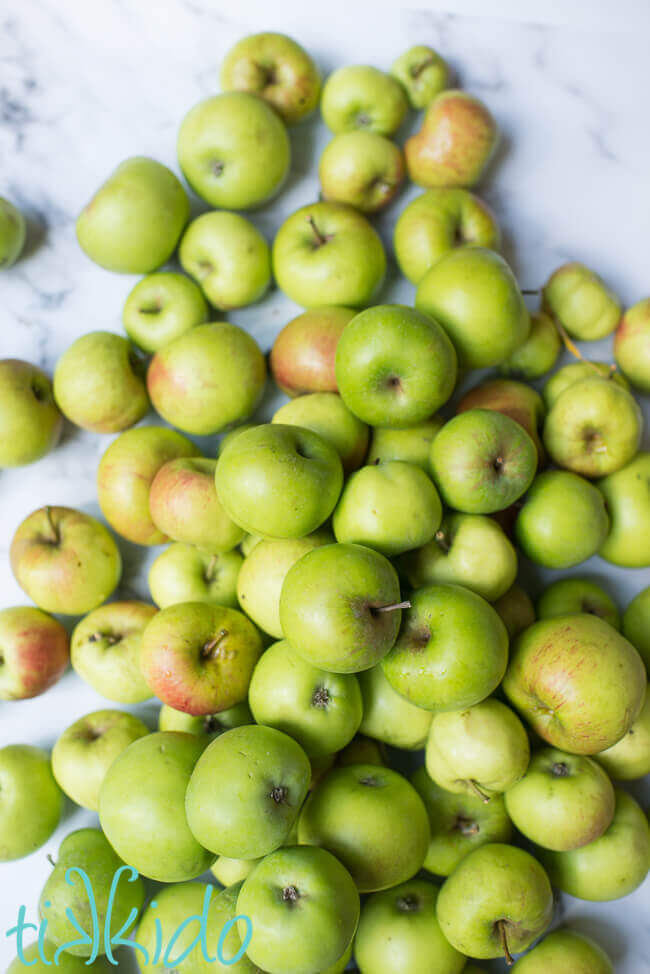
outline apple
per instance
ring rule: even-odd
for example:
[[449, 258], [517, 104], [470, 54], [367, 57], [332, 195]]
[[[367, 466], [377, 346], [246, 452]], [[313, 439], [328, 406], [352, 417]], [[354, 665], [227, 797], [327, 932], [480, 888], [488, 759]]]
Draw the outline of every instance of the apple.
[[55, 506], [46, 506], [35, 511], [22, 521], [14, 533], [10, 548], [10, 560], [13, 573], [20, 586], [39, 607], [47, 612], [74, 615], [81, 615], [97, 607], [109, 597], [119, 582], [122, 568], [121, 556], [113, 537], [103, 524], [89, 515], [71, 508]]
[[602, 497], [596, 487], [575, 473], [555, 470], [538, 474], [530, 488], [515, 523], [516, 542], [522, 553], [537, 564], [556, 569], [567, 568], [585, 561], [599, 550], [608, 534], [610, 523], [608, 512]]
[[54, 397], [59, 408], [66, 418], [81, 428], [100, 433], [112, 433], [119, 432], [137, 423], [149, 410], [149, 400], [144, 379], [145, 365], [129, 341], [121, 336], [104, 331], [86, 333], [71, 344], [58, 360], [54, 374]]
[[610, 960], [601, 948], [589, 938], [572, 930], [562, 929], [553, 932], [527, 954], [518, 960], [515, 968], [516, 974], [547, 974], [551, 971], [555, 974], [614, 974], [614, 968]]
[[466, 957], [451, 946], [441, 931], [436, 914], [437, 886], [427, 880], [414, 879], [388, 890], [372, 894], [363, 905], [355, 940], [354, 955], [362, 974], [420, 974], [458, 974], [465, 969]]
[[595, 755], [595, 759], [607, 772], [614, 779], [623, 781], [639, 779], [650, 774], [650, 694], [646, 693], [646, 698], [641, 712], [624, 737], [611, 747]]
[[185, 230], [179, 246], [179, 260], [184, 270], [199, 283], [210, 304], [221, 311], [243, 307], [259, 300], [268, 289], [271, 279], [271, 262], [268, 244], [257, 228], [248, 220], [236, 213], [212, 211], [201, 215], [192, 221]]
[[612, 365], [605, 362], [583, 360], [570, 363], [562, 367], [551, 376], [546, 382], [543, 389], [543, 396], [548, 410], [552, 408], [563, 392], [571, 386], [586, 379], [601, 378], [615, 383], [622, 388], [629, 391], [630, 387], [622, 373], [616, 371]]
[[529, 336], [530, 318], [513, 273], [503, 258], [491, 250], [481, 247], [473, 246], [453, 249], [441, 257], [429, 269], [419, 283], [416, 295], [416, 308], [434, 317], [448, 334], [456, 348], [460, 365], [465, 368], [482, 368], [497, 365], [509, 357]]
[[392, 887], [411, 878], [422, 867], [430, 839], [428, 818], [422, 800], [406, 779], [390, 768], [359, 764], [333, 769], [320, 781], [305, 803], [298, 822], [298, 837], [300, 845], [312, 845], [324, 847], [336, 856], [350, 872], [360, 892], [370, 892]]
[[408, 111], [408, 101], [402, 85], [391, 76], [374, 67], [365, 65], [347, 65], [336, 70], [328, 78], [323, 88], [320, 107], [323, 120], [330, 130], [336, 134], [357, 130], [367, 131], [386, 136], [394, 134], [400, 126]]
[[67, 668], [69, 661], [69, 638], [66, 630], [56, 619], [39, 609], [32, 607], [11, 607], [0, 610], [0, 700], [20, 700], [38, 696], [57, 682]]
[[185, 432], [197, 435], [208, 435], [222, 431], [229, 426], [246, 420], [255, 409], [263, 393], [266, 377], [266, 367], [263, 355], [254, 339], [238, 326], [223, 321], [198, 325], [166, 345], [153, 356], [147, 372], [147, 386], [152, 403], [163, 419]]
[[366, 460], [367, 464], [379, 463], [395, 460], [403, 461], [419, 467], [429, 474], [429, 460], [431, 444], [434, 437], [444, 424], [442, 417], [434, 416], [429, 419], [404, 427], [375, 427], [371, 429], [370, 445]]
[[386, 268], [386, 256], [381, 238], [366, 218], [351, 207], [341, 203], [317, 202], [300, 208], [288, 217], [277, 232], [272, 249], [273, 273], [278, 286], [293, 301], [306, 308], [319, 308], [329, 305], [357, 308], [370, 304], [383, 284]]
[[414, 285], [418, 285], [433, 264], [456, 247], [474, 245], [495, 250], [499, 250], [501, 239], [500, 229], [495, 217], [487, 205], [468, 190], [448, 187], [438, 187], [424, 192], [409, 203], [400, 215], [395, 226], [393, 240], [396, 258], [401, 271]]
[[54, 400], [52, 385], [48, 376], [35, 365], [16, 359], [0, 359], [0, 468], [23, 466], [36, 461], [53, 449], [59, 438], [63, 423], [62, 417]]
[[255, 723], [278, 729], [296, 740], [310, 758], [329, 755], [339, 751], [350, 742], [359, 728], [362, 716], [362, 696], [358, 680], [354, 675], [330, 673], [311, 665], [295, 653], [285, 640], [274, 644], [263, 653], [252, 675], [248, 698]]
[[[239, 547], [242, 554], [246, 557], [251, 553], [255, 546], [263, 540], [262, 536], [258, 534], [246, 533]], [[223, 445], [224, 441], [222, 441], [222, 447]], [[227, 440], [228, 436], [224, 439]]]
[[600, 556], [611, 563], [625, 567], [640, 568], [650, 566], [650, 507], [648, 503], [648, 485], [650, 481], [650, 452], [645, 451], [638, 454], [634, 459], [621, 469], [599, 481], [597, 486], [607, 506], [611, 519], [611, 529], [599, 551]]
[[384, 208], [395, 198], [404, 180], [405, 170], [403, 157], [400, 148], [384, 136], [370, 130], [346, 131], [334, 136], [322, 153], [319, 164], [319, 176], [323, 199], [350, 205], [365, 213], [374, 213]]
[[584, 341], [594, 341], [604, 338], [615, 330], [621, 315], [621, 305], [615, 294], [607, 287], [599, 276], [579, 262], [571, 262], [561, 266], [550, 277], [542, 289], [543, 309], [553, 316], [571, 337]]
[[241, 859], [219, 856], [210, 871], [222, 886], [228, 887], [234, 884], [242, 885], [240, 884], [252, 871], [261, 860], [257, 859]]
[[118, 436], [108, 447], [101, 458], [97, 472], [97, 491], [100, 508], [110, 525], [121, 535], [131, 542], [143, 545], [163, 544], [168, 538], [157, 529], [151, 518], [149, 507], [150, 486], [158, 470], [169, 460], [185, 456], [197, 456], [199, 452], [196, 446], [184, 436], [174, 430], [156, 426], [146, 426], [126, 431]]
[[215, 714], [193, 716], [163, 704], [159, 712], [158, 727], [159, 731], [180, 731], [200, 735], [205, 735], [212, 738], [231, 728], [253, 723], [253, 719], [247, 703], [244, 701], [228, 709]]
[[55, 743], [52, 753], [52, 771], [57, 782], [63, 791], [80, 806], [94, 811], [98, 811], [100, 787], [108, 770], [116, 758], [134, 741], [148, 734], [149, 728], [134, 715], [119, 710], [98, 710], [78, 719], [64, 731]]
[[[49, 969], [52, 965], [55, 948], [44, 939], [42, 945], [45, 961], [41, 960], [41, 944], [37, 941], [23, 948], [22, 955], [15, 958], [7, 969], [6, 974], [25, 974], [25, 966], [30, 967], [34, 974], [49, 974]], [[105, 958], [101, 955], [90, 965], [87, 960], [62, 951], [58, 958], [58, 968], [59, 974], [107, 974], [110, 969]]]
[[404, 612], [401, 629], [397, 641], [382, 663], [386, 677], [395, 690], [416, 706], [436, 712], [471, 707], [484, 699], [496, 689], [506, 670], [508, 651], [508, 639], [505, 627], [492, 607], [483, 598], [458, 585], [441, 584], [419, 588], [411, 595], [411, 607]]
[[7, 269], [15, 263], [23, 249], [26, 237], [26, 223], [25, 218], [21, 211], [6, 198], [0, 197], [0, 269]]
[[283, 634], [294, 650], [308, 662], [323, 669], [339, 673], [353, 673], [368, 669], [384, 657], [396, 641], [401, 619], [400, 587], [396, 571], [382, 554], [364, 546], [352, 544], [330, 544], [310, 550], [289, 569], [283, 583], [280, 601], [280, 617]]
[[284, 183], [290, 168], [290, 143], [284, 124], [274, 109], [261, 98], [251, 93], [238, 91], [208, 97], [193, 107], [183, 120], [178, 135], [177, 147], [180, 166], [191, 188], [212, 207], [235, 210], [244, 210], [258, 207], [276, 195]]
[[613, 745], [625, 735], [640, 713], [645, 692], [645, 672], [642, 660], [632, 645], [605, 621], [593, 615], [577, 614], [537, 621], [520, 635], [512, 648], [510, 662], [502, 684], [505, 694], [539, 736], [554, 747], [577, 754], [593, 755]]
[[369, 435], [367, 426], [350, 411], [338, 394], [331, 392], [321, 392], [302, 395], [281, 406], [272, 417], [272, 422], [309, 429], [318, 434], [336, 450], [342, 462], [344, 473], [347, 474], [361, 466], [366, 455]]
[[202, 551], [188, 544], [174, 543], [165, 548], [152, 564], [149, 570], [148, 581], [152, 600], [161, 609], [177, 603], [188, 602], [204, 602], [234, 608], [238, 608], [237, 591], [237, 579], [243, 563], [243, 556], [236, 550], [220, 553]]
[[510, 379], [497, 378], [480, 384], [465, 394], [456, 407], [456, 412], [459, 413], [478, 408], [497, 411], [511, 418], [524, 428], [536, 445], [540, 466], [545, 463], [545, 455], [540, 436], [546, 413], [543, 399], [537, 391], [525, 383]]
[[503, 595], [498, 599], [494, 601], [493, 606], [506, 626], [510, 640], [512, 640], [536, 620], [535, 608], [532, 601], [528, 595], [519, 585], [515, 584]]
[[650, 864], [650, 832], [646, 815], [634, 799], [624, 791], [615, 789], [616, 804], [612, 823], [600, 837], [582, 847], [568, 851], [539, 850], [539, 855], [554, 885], [564, 892], [583, 900], [600, 902], [614, 900], [627, 895], [637, 888], [646, 878]]
[[527, 839], [544, 848], [564, 851], [581, 847], [599, 837], [611, 824], [615, 807], [614, 789], [607, 775], [595, 761], [585, 755], [575, 755], [553, 748], [542, 748], [533, 754], [526, 774], [505, 793], [505, 803], [508, 814], [516, 827]]
[[89, 613], [74, 629], [71, 640], [71, 663], [78, 675], [104, 697], [120, 703], [131, 704], [143, 702], [151, 697], [152, 693], [143, 676], [140, 665], [143, 633], [150, 620], [156, 616], [157, 610], [155, 606], [139, 601], [118, 601], [108, 603]]
[[541, 378], [553, 368], [559, 356], [562, 345], [560, 336], [552, 318], [543, 311], [530, 313], [530, 332], [527, 339], [499, 365], [499, 371], [503, 374], [529, 381]]
[[242, 608], [262, 630], [277, 639], [282, 639], [283, 633], [280, 618], [280, 596], [285, 577], [291, 566], [305, 554], [315, 548], [333, 542], [333, 537], [325, 529], [301, 538], [281, 539], [262, 539], [247, 555], [241, 568], [237, 582], [237, 597]]
[[262, 641], [256, 628], [241, 612], [227, 607], [200, 602], [190, 602], [172, 605], [159, 611], [148, 624], [142, 637], [140, 663], [144, 677], [151, 690], [165, 703], [174, 708], [195, 716], [217, 713], [245, 700], [253, 668], [262, 651]]
[[[364, 735], [393, 747], [405, 750], [418, 750], [424, 747], [431, 726], [432, 716], [431, 712], [415, 706], [396, 692], [386, 678], [381, 665], [378, 664], [361, 673], [357, 677], [361, 692], [363, 714], [359, 728]], [[365, 759], [356, 763], [370, 763]]]
[[97, 191], [78, 217], [76, 224], [77, 239], [82, 249], [92, 261], [109, 270], [122, 273], [147, 273], [158, 268], [170, 258], [175, 249], [190, 212], [189, 200], [180, 182], [171, 170], [155, 160], [144, 157], [132, 157], [121, 163]]
[[465, 857], [441, 888], [437, 903], [437, 915], [443, 934], [456, 949], [473, 957], [483, 959], [504, 957], [509, 965], [513, 963], [512, 954], [525, 950], [550, 924], [553, 913], [553, 897], [549, 879], [541, 865], [526, 851], [506, 844], [490, 843], [475, 849]]
[[440, 325], [427, 314], [402, 305], [379, 305], [358, 314], [346, 327], [339, 340], [336, 351], [336, 374], [339, 391], [345, 403], [358, 418], [374, 426], [403, 427], [427, 420], [452, 395], [457, 375], [456, 356], [451, 342]]
[[394, 61], [390, 73], [404, 86], [411, 108], [420, 109], [426, 108], [435, 97], [448, 86], [450, 77], [450, 70], [443, 58], [433, 49], [425, 45], [416, 45], [411, 47]]
[[275, 338], [270, 356], [270, 367], [276, 383], [282, 391], [291, 396], [320, 392], [338, 392], [335, 373], [335, 352], [339, 337], [346, 325], [355, 315], [356, 311], [348, 308], [331, 306], [307, 310], [289, 321]]
[[619, 367], [631, 384], [645, 394], [650, 394], [650, 298], [646, 298], [625, 311], [617, 327], [614, 340], [614, 356]]
[[241, 433], [221, 452], [216, 466], [215, 481], [219, 500], [230, 518], [248, 532], [276, 538], [300, 538], [316, 530], [330, 516], [341, 491], [343, 476], [341, 461], [335, 448], [311, 430], [277, 423], [258, 426]]
[[411, 778], [411, 783], [423, 800], [430, 822], [431, 838], [424, 866], [427, 871], [440, 876], [450, 876], [463, 858], [480, 845], [496, 842], [509, 842], [513, 832], [512, 825], [506, 811], [503, 796], [496, 794], [491, 797], [489, 802], [471, 792], [456, 793], [445, 790], [431, 780], [424, 767], [419, 767]]
[[357, 764], [373, 764], [381, 766], [386, 766], [385, 750], [382, 744], [376, 740], [372, 739], [361, 734], [357, 734], [348, 745], [336, 754], [336, 766], [347, 766]]
[[312, 58], [296, 41], [284, 34], [271, 32], [264, 32], [247, 36], [236, 43], [226, 56], [222, 64], [220, 75], [221, 86], [224, 91], [243, 91], [259, 95], [275, 109], [287, 125], [296, 124], [311, 114], [318, 104], [321, 87], [320, 73]]
[[414, 588], [440, 583], [451, 583], [461, 585], [493, 603], [512, 587], [517, 574], [517, 554], [512, 544], [496, 521], [484, 515], [451, 512], [444, 516], [432, 540], [420, 548], [410, 552], [400, 560], [399, 567]]
[[[242, 938], [252, 929], [252, 935], [246, 953], [252, 963], [270, 974], [308, 974], [316, 970], [324, 972], [339, 960], [349, 947], [357, 927], [359, 916], [359, 896], [350, 875], [337, 859], [323, 848], [294, 846], [277, 850], [265, 858], [244, 881], [237, 899], [238, 931]], [[333, 974], [340, 968], [332, 966]]]
[[64, 797], [52, 773], [49, 754], [41, 749], [28, 745], [14, 745], [0, 747], [0, 863], [24, 858], [34, 852], [47, 842], [59, 824], [64, 806]]
[[122, 314], [122, 321], [129, 338], [145, 352], [153, 353], [194, 326], [208, 321], [208, 306], [201, 290], [190, 278], [176, 272], [158, 272], [146, 276], [137, 283], [126, 298]]
[[581, 613], [593, 614], [602, 618], [619, 631], [621, 627], [620, 615], [616, 604], [609, 594], [598, 584], [587, 578], [574, 577], [561, 579], [551, 584], [543, 591], [536, 604], [536, 614], [539, 619], [544, 619]]
[[628, 605], [623, 615], [622, 626], [623, 634], [637, 649], [644, 661], [647, 668], [650, 672], [650, 585], [637, 594]]
[[423, 187], [473, 187], [478, 183], [495, 151], [498, 140], [498, 129], [495, 121], [485, 104], [468, 93], [458, 90], [448, 90], [438, 94], [428, 106], [419, 132], [409, 138], [404, 146], [410, 180]]

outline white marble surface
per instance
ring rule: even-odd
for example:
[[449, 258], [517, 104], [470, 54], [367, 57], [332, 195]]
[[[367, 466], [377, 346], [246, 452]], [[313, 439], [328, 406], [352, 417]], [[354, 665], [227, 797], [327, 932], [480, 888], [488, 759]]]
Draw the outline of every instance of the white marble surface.
[[[120, 331], [120, 306], [135, 280], [103, 272], [84, 257], [75, 243], [74, 218], [91, 193], [117, 163], [132, 154], [150, 154], [175, 168], [175, 135], [184, 113], [200, 98], [216, 91], [220, 57], [239, 36], [257, 29], [281, 29], [292, 33], [315, 54], [324, 71], [351, 61], [386, 66], [412, 42], [429, 42], [451, 61], [462, 84], [488, 102], [503, 129], [502, 149], [482, 192], [496, 210], [504, 228], [506, 253], [525, 288], [534, 288], [565, 258], [581, 259], [596, 268], [629, 304], [650, 293], [648, 242], [650, 215], [647, 36], [650, 25], [646, 0], [513, 4], [508, 0], [480, 3], [463, 0], [458, 9], [482, 10], [482, 17], [395, 10], [395, 5], [274, 3], [264, 16], [258, 3], [227, 4], [206, 0], [159, 0], [155, 5], [129, 0], [32, 0], [5, 6], [0, 13], [0, 193], [16, 201], [30, 217], [29, 250], [12, 272], [1, 275], [0, 356], [20, 356], [50, 369], [68, 343], [86, 331], [100, 328]], [[97, 513], [94, 468], [109, 439], [68, 429], [56, 452], [31, 468], [0, 474], [0, 577], [2, 606], [26, 601], [9, 572], [6, 550], [17, 522], [42, 503], [67, 503]], [[620, 974], [646, 974], [650, 969], [650, 887], [650, 882], [623, 902], [600, 905], [564, 900], [561, 908], [579, 929], [591, 931], [609, 950]], [[49, 747], [71, 720], [106, 703], [69, 672], [57, 687], [34, 701], [0, 705], [0, 743], [31, 742]], [[69, 808], [63, 825], [46, 846], [27, 860], [0, 866], [0, 968], [13, 957], [4, 935], [22, 902], [34, 919], [38, 893], [49, 868], [45, 856], [55, 852], [65, 832], [94, 820], [92, 815]], [[280, 199], [254, 215], [254, 221], [270, 237], [286, 214], [316, 196], [315, 162], [328, 134], [316, 118], [293, 131], [293, 174]], [[231, 316], [269, 349], [274, 333], [296, 310], [276, 291], [260, 305]], [[649, 580], [649, 572], [622, 573], [595, 559], [585, 569], [607, 584], [623, 605]], [[122, 592], [146, 595], [143, 551], [124, 545], [127, 563]], [[410, 285], [391, 279], [382, 298], [409, 302], [414, 294]], [[407, 197], [403, 195], [378, 222], [386, 238]], [[611, 357], [609, 342], [588, 348], [591, 356]], [[542, 586], [542, 573], [527, 571], [534, 592]], [[635, 789], [649, 807], [650, 791], [646, 784]], [[138, 709], [154, 721], [154, 707]]]

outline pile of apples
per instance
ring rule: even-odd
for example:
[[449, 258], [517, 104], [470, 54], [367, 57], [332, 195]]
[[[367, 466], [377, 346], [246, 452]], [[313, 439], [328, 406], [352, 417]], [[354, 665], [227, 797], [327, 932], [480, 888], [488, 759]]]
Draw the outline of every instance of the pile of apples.
[[[412, 47], [389, 72], [358, 65], [336, 70], [323, 86], [312, 58], [290, 38], [269, 32], [240, 40], [224, 61], [221, 93], [203, 100], [183, 119], [178, 138], [179, 165], [192, 190], [213, 209], [190, 221], [187, 193], [172, 171], [150, 158], [129, 158], [110, 176], [78, 218], [78, 241], [91, 260], [112, 271], [144, 274], [123, 307], [127, 337], [95, 331], [74, 342], [57, 362], [53, 382], [36, 366], [13, 360], [0, 362], [0, 466], [30, 464], [54, 447], [64, 418], [84, 429], [115, 434], [98, 464], [97, 487], [100, 509], [113, 532], [138, 546], [164, 545], [149, 574], [152, 602], [108, 601], [121, 580], [121, 552], [110, 529], [81, 510], [52, 506], [35, 511], [17, 528], [9, 552], [16, 579], [35, 605], [0, 611], [0, 698], [31, 698], [54, 684], [68, 665], [108, 700], [131, 706], [155, 696], [162, 702], [157, 732], [120, 708], [79, 716], [48, 753], [20, 744], [0, 749], [0, 861], [17, 860], [44, 845], [60, 821], [64, 794], [99, 814], [100, 826], [68, 835], [40, 898], [46, 956], [64, 945], [65, 974], [81, 974], [93, 949], [75, 934], [68, 907], [88, 931], [90, 910], [66, 878], [69, 867], [84, 868], [93, 885], [99, 925], [134, 927], [138, 963], [165, 970], [158, 946], [184, 924], [167, 964], [183, 974], [225, 971], [301, 974], [344, 971], [352, 956], [363, 974], [479, 974], [470, 958], [512, 960], [545, 934], [553, 918], [553, 887], [592, 902], [620, 898], [642, 884], [650, 865], [649, 821], [635, 799], [614, 784], [650, 773], [650, 587], [640, 592], [622, 615], [606, 591], [586, 577], [558, 577], [534, 604], [517, 582], [519, 552], [532, 564], [567, 570], [594, 555], [647, 576], [650, 559], [650, 453], [640, 451], [643, 418], [631, 388], [650, 394], [650, 298], [625, 311], [598, 275], [578, 262], [559, 267], [543, 288], [540, 311], [531, 314], [499, 247], [499, 226], [487, 206], [471, 192], [493, 155], [498, 129], [485, 104], [450, 85], [446, 62], [428, 47]], [[279, 193], [291, 165], [287, 126], [299, 122], [319, 105], [333, 136], [318, 165], [323, 199], [288, 216], [271, 247], [241, 211], [258, 207]], [[290, 398], [267, 423], [252, 424], [267, 382], [266, 358], [252, 337], [219, 314], [261, 300], [272, 280], [304, 310], [279, 332], [269, 356], [273, 379]], [[518, 974], [606, 974], [614, 969], [600, 947], [573, 931], [552, 932], [515, 963]], [[385, 247], [368, 217], [395, 199], [406, 176], [426, 190], [398, 216], [394, 253], [403, 274], [418, 287], [414, 307], [374, 304], [386, 271]], [[5, 200], [0, 211], [0, 254], [8, 267], [21, 253], [25, 222]], [[574, 344], [614, 334], [615, 365], [587, 361]], [[410, 107], [426, 110], [421, 129], [402, 149], [392, 140]], [[123, 865], [164, 885], [146, 907], [143, 881], [133, 872], [109, 895], [112, 876]], [[185, 919], [208, 911], [207, 963]], [[193, 437], [225, 432], [217, 458], [201, 456]], [[546, 380], [541, 393], [529, 383], [550, 373], [564, 345], [579, 357]], [[453, 393], [471, 369], [494, 369], [459, 400]], [[194, 880], [210, 868], [224, 890], [211, 897], [214, 887]], [[46, 967], [35, 943], [25, 953], [40, 974]], [[135, 426], [152, 407], [166, 424]], [[81, 616], [70, 636], [56, 615]], [[159, 270], [176, 252], [183, 271]], [[424, 748], [425, 764], [404, 757]]]

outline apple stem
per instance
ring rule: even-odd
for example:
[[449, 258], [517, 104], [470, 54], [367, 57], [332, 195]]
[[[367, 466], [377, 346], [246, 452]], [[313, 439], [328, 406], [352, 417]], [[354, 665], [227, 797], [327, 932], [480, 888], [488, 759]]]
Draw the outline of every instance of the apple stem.
[[411, 608], [411, 601], [407, 600], [401, 602], [380, 606], [370, 608], [372, 612], [388, 612], [398, 610]]
[[206, 583], [211, 583], [214, 579], [214, 570], [218, 557], [216, 553], [211, 556], [211, 557], [205, 572], [205, 579]]
[[423, 61], [416, 65], [413, 65], [410, 70], [410, 75], [412, 79], [417, 79], [422, 72], [435, 61], [433, 55], [428, 55]]
[[489, 796], [482, 790], [474, 779], [469, 779], [469, 784], [471, 789], [477, 797], [479, 797], [484, 804], [488, 804], [491, 800]]
[[312, 215], [308, 216], [308, 221], [315, 236], [318, 246], [321, 246], [327, 243], [329, 239], [326, 235], [322, 234], [318, 228]]
[[506, 926], [506, 921], [502, 920], [497, 921], [497, 926], [499, 933], [499, 937], [501, 946], [507, 965], [511, 967], [514, 963], [514, 959], [510, 952], [507, 939]]
[[617, 368], [615, 363], [609, 364], [609, 372], [606, 377], [601, 369], [596, 363], [584, 357], [580, 350], [572, 340], [559, 320], [554, 316], [551, 317], [558, 333], [565, 347], [573, 357], [586, 364], [598, 375], [603, 378], [612, 378], [616, 372]]
[[227, 629], [221, 629], [214, 638], [205, 643], [202, 649], [202, 654], [203, 658], [214, 658], [216, 655], [215, 651], [219, 646], [222, 641], [228, 634]]
[[448, 554], [450, 550], [450, 545], [447, 536], [443, 530], [438, 530], [435, 534], [434, 538], [437, 544], [444, 553]]
[[51, 854], [47, 853], [46, 858], [50, 865], [54, 868], [56, 867], [56, 863]]
[[537, 295], [541, 292], [540, 291], [539, 289], [522, 289], [521, 291], [522, 295], [527, 295], [532, 296]]
[[45, 508], [45, 513], [47, 522], [52, 534], [50, 541], [53, 544], [60, 544], [60, 535], [53, 519], [51, 506], [47, 505]]

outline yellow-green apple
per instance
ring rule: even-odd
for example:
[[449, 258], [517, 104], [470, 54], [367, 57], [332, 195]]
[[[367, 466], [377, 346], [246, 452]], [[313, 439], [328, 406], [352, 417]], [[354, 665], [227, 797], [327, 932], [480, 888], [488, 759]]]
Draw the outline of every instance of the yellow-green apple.
[[315, 392], [338, 392], [335, 373], [335, 351], [340, 336], [347, 323], [355, 316], [356, 310], [331, 305], [306, 311], [289, 321], [275, 338], [270, 356], [270, 367], [276, 383], [287, 395], [292, 396]]
[[[35, 942], [23, 948], [22, 955], [18, 955], [7, 968], [6, 974], [25, 974], [25, 966], [30, 967], [34, 974], [48, 974], [52, 965], [56, 948], [44, 939], [41, 943]], [[73, 955], [67, 952], [61, 952], [58, 957], [58, 963], [57, 968], [60, 974], [108, 974], [110, 969], [104, 955], [100, 955], [89, 965], [88, 960]], [[45, 958], [44, 962], [41, 956], [41, 949]]]
[[599, 481], [597, 485], [606, 504], [611, 518], [611, 530], [598, 551], [602, 558], [616, 565], [633, 568], [642, 568], [650, 566], [650, 452], [641, 452], [627, 465]]
[[595, 755], [595, 759], [607, 772], [611, 777], [617, 780], [633, 780], [642, 778], [650, 773], [650, 693], [646, 693], [646, 698], [641, 712], [624, 737], [613, 746]]
[[76, 625], [71, 638], [71, 663], [76, 672], [101, 695], [116, 702], [127, 704], [139, 703], [150, 698], [153, 694], [142, 674], [140, 663], [143, 632], [149, 622], [157, 613], [156, 606], [140, 601], [116, 601], [107, 603], [91, 612]]
[[542, 289], [543, 308], [554, 317], [571, 337], [584, 341], [592, 341], [604, 338], [615, 330], [621, 317], [621, 305], [619, 300], [598, 275], [579, 262], [571, 262], [561, 266], [550, 277]]
[[236, 884], [240, 884], [252, 871], [260, 860], [258, 859], [241, 859], [219, 856], [210, 871], [222, 886], [226, 887]]
[[180, 602], [204, 602], [237, 608], [237, 581], [244, 557], [236, 550], [220, 553], [203, 551], [189, 544], [173, 543], [164, 549], [153, 562], [149, 570], [148, 581], [152, 599], [160, 609]]
[[426, 108], [433, 99], [448, 86], [450, 77], [449, 67], [441, 56], [429, 46], [423, 45], [413, 45], [393, 62], [390, 72], [404, 87], [411, 107], [415, 109]]
[[374, 213], [384, 208], [395, 198], [404, 180], [405, 170], [401, 148], [385, 137], [370, 131], [359, 130], [342, 132], [334, 137], [325, 148], [321, 156], [318, 169], [323, 199], [350, 205], [365, 213]]
[[650, 585], [637, 594], [628, 605], [623, 615], [622, 628], [624, 635], [637, 649], [644, 661], [648, 671], [650, 671]]
[[58, 620], [38, 608], [21, 606], [0, 609], [0, 700], [17, 700], [31, 698], [39, 695], [56, 683], [69, 664], [69, 638], [67, 632]]
[[0, 197], [0, 269], [5, 269], [11, 267], [19, 257], [24, 247], [26, 236], [26, 222], [23, 214], [15, 205], [5, 198]]
[[253, 723], [253, 719], [248, 704], [244, 701], [228, 709], [215, 714], [194, 716], [175, 709], [164, 703], [159, 711], [158, 722], [158, 730], [163, 731], [179, 731], [201, 735], [206, 735], [211, 739], [216, 736], [231, 728]]
[[518, 960], [514, 968], [515, 974], [547, 974], [551, 971], [555, 974], [614, 974], [614, 968], [609, 958], [601, 948], [589, 938], [572, 930], [560, 929], [550, 934], [530, 952]]
[[336, 70], [328, 78], [323, 88], [320, 107], [323, 120], [330, 130], [336, 134], [357, 130], [367, 131], [386, 136], [392, 135], [400, 126], [408, 111], [408, 101], [402, 85], [390, 75], [374, 67], [365, 65], [347, 65]]
[[64, 797], [52, 773], [49, 753], [37, 747], [15, 744], [0, 748], [0, 863], [20, 859], [36, 851], [51, 837], [58, 825], [63, 811]]
[[47, 506], [32, 512], [16, 529], [10, 547], [10, 560], [13, 573], [20, 586], [38, 606], [48, 612], [72, 615], [80, 615], [93, 610], [109, 597], [119, 582], [122, 568], [120, 552], [112, 535], [101, 522], [89, 515], [67, 507]]
[[279, 408], [272, 417], [272, 422], [309, 429], [318, 434], [333, 446], [339, 455], [343, 466], [344, 473], [348, 474], [362, 465], [367, 452], [369, 434], [367, 426], [350, 411], [338, 394], [331, 392], [317, 392], [299, 396]]
[[177, 148], [180, 167], [191, 188], [212, 207], [236, 210], [245, 210], [260, 206], [278, 193], [288, 174], [290, 163], [290, 142], [284, 125], [278, 114], [261, 98], [247, 92], [227, 92], [207, 98], [195, 105], [183, 119], [178, 135]]
[[645, 298], [626, 310], [617, 327], [614, 340], [614, 354], [617, 364], [631, 384], [643, 393], [650, 394], [650, 298]]
[[607, 363], [589, 360], [572, 362], [558, 369], [546, 382], [543, 389], [543, 398], [549, 411], [565, 390], [571, 386], [586, 379], [595, 378], [602, 378], [613, 382], [629, 392], [630, 386], [622, 373], [615, 371], [613, 366]]
[[63, 420], [54, 399], [52, 385], [48, 376], [36, 365], [17, 359], [0, 359], [0, 467], [19, 467], [36, 461], [53, 449], [60, 436]]
[[580, 613], [592, 614], [604, 619], [618, 631], [621, 627], [620, 614], [615, 602], [601, 586], [590, 579], [575, 576], [559, 580], [546, 587], [536, 602], [536, 614], [538, 619], [543, 619]]
[[403, 750], [419, 750], [425, 745], [432, 719], [431, 712], [415, 706], [395, 691], [387, 680], [380, 663], [359, 674], [358, 678], [363, 704], [363, 715], [359, 730], [370, 738]]
[[403, 461], [419, 467], [429, 474], [430, 469], [429, 460], [431, 444], [434, 437], [444, 424], [442, 417], [434, 416], [432, 418], [415, 424], [403, 427], [375, 427], [371, 430], [370, 445], [366, 459], [367, 464], [398, 460]]
[[529, 595], [519, 585], [514, 584], [504, 595], [494, 601], [493, 606], [506, 626], [510, 640], [512, 640], [536, 620], [535, 608]]
[[180, 182], [171, 170], [155, 160], [144, 157], [132, 157], [120, 164], [97, 191], [78, 217], [76, 224], [77, 239], [82, 249], [91, 260], [109, 270], [124, 273], [149, 273], [164, 264], [173, 254], [190, 212], [189, 200]]
[[527, 339], [499, 365], [499, 370], [502, 374], [509, 375], [528, 381], [540, 378], [553, 368], [559, 356], [562, 344], [560, 336], [552, 318], [544, 311], [530, 313], [530, 331]]
[[188, 277], [176, 272], [158, 272], [146, 276], [137, 283], [127, 297], [123, 308], [122, 319], [125, 330], [132, 341], [145, 352], [153, 353], [194, 326], [209, 321], [208, 305], [199, 286]]
[[476, 386], [463, 396], [456, 408], [457, 414], [475, 408], [492, 410], [502, 413], [519, 423], [534, 441], [537, 449], [540, 466], [545, 462], [545, 456], [540, 435], [546, 413], [544, 402], [540, 394], [530, 386], [517, 380], [501, 378], [488, 381]]

